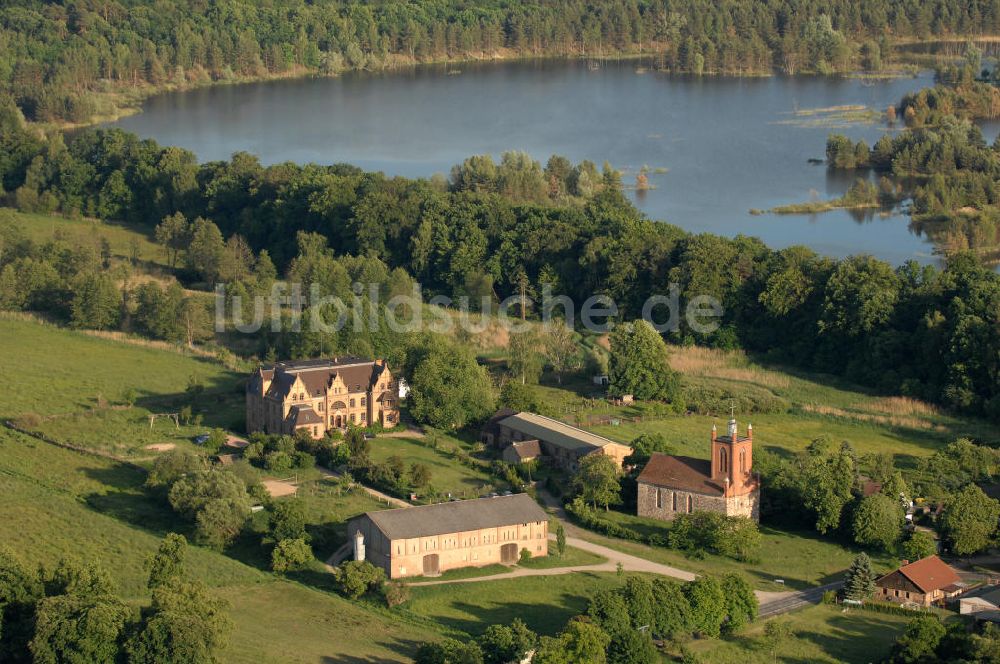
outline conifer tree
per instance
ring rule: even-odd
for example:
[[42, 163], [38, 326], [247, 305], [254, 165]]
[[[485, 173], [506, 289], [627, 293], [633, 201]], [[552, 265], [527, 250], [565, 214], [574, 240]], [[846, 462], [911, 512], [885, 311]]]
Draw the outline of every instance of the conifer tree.
[[845, 583], [845, 595], [847, 599], [858, 601], [864, 601], [871, 598], [875, 591], [875, 575], [873, 571], [870, 558], [863, 552], [856, 557], [848, 571]]

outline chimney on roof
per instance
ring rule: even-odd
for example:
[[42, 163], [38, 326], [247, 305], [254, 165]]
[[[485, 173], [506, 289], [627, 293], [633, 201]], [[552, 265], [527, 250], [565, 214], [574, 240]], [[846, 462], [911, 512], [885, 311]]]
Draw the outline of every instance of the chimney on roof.
[[904, 567], [910, 564], [910, 561], [906, 559], [903, 559], [901, 562], [901, 567]]

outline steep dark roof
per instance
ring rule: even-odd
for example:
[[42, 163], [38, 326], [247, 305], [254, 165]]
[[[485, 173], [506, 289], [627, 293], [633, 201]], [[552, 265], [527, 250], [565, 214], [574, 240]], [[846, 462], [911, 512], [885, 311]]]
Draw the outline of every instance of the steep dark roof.
[[310, 406], [302, 405], [296, 405], [291, 408], [289, 416], [295, 425], [306, 425], [319, 424], [324, 421]]
[[660, 453], [654, 453], [638, 477], [637, 482], [666, 488], [686, 490], [704, 494], [720, 496], [724, 494], [724, 487], [711, 478], [711, 464], [709, 460], [680, 456], [673, 456]]
[[528, 440], [524, 441], [512, 442], [511, 447], [520, 460], [531, 459], [541, 456], [542, 452], [540, 444], [538, 440]]
[[324, 394], [335, 376], [339, 376], [350, 392], [366, 391], [378, 381], [385, 369], [384, 363], [353, 357], [341, 358], [305, 360], [279, 363], [260, 368], [261, 378], [252, 379], [248, 385], [258, 386], [257, 380], [271, 378], [271, 383], [267, 392], [272, 397], [284, 400], [289, 394], [296, 379], [300, 379], [310, 397], [320, 396]]
[[508, 496], [449, 502], [423, 506], [369, 512], [358, 518], [368, 518], [390, 540], [407, 539], [534, 522], [547, 521], [549, 516], [527, 493]]

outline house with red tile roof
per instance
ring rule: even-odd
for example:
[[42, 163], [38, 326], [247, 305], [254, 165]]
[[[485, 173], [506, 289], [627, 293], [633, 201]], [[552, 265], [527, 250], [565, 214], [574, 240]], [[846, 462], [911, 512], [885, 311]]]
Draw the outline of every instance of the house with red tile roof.
[[925, 606], [945, 601], [962, 593], [964, 587], [958, 574], [937, 556], [933, 555], [911, 563], [905, 561], [901, 567], [877, 579], [875, 599], [891, 602], [904, 603], [913, 603]]

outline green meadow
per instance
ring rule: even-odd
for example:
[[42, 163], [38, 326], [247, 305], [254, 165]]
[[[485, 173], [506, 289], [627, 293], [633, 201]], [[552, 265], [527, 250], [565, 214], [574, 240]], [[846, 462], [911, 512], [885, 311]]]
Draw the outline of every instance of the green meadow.
[[419, 463], [426, 465], [430, 469], [431, 475], [430, 486], [440, 494], [451, 494], [457, 498], [470, 498], [477, 497], [494, 489], [494, 480], [486, 472], [467, 467], [451, 457], [445, 452], [406, 438], [380, 438], [372, 441], [370, 455], [372, 460], [377, 463], [382, 463], [392, 456], [400, 456], [409, 469], [410, 464]]
[[530, 627], [541, 634], [556, 634], [570, 618], [586, 611], [589, 599], [597, 590], [616, 586], [622, 582], [616, 573], [577, 572], [552, 576], [534, 576], [512, 579], [498, 579], [411, 588], [411, 600], [405, 606], [405, 611], [413, 615], [430, 618], [448, 628], [474, 635], [480, 634], [490, 625], [496, 623], [508, 623], [516, 617], [521, 618]]
[[[8, 315], [0, 316], [0, 357], [4, 358], [4, 374], [17, 378], [17, 387], [6, 391], [0, 402], [0, 416], [9, 417], [31, 413], [41, 416], [65, 415], [122, 403], [128, 389], [135, 392], [137, 406], [153, 412], [163, 412], [178, 405], [192, 379], [203, 384], [205, 410], [210, 412], [212, 404], [233, 402], [238, 389], [242, 395], [242, 376], [209, 358], [200, 357], [165, 344], [138, 341], [130, 342], [86, 332], [70, 330], [38, 322], [26, 316]], [[228, 413], [233, 417], [237, 410], [231, 409]]]

